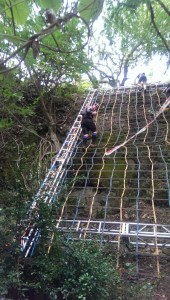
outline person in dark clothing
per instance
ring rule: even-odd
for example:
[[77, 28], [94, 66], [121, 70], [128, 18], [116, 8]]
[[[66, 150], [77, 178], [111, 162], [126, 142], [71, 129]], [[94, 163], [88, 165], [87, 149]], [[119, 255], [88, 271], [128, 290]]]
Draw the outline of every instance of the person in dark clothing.
[[94, 144], [96, 140], [97, 135], [97, 131], [96, 126], [94, 122], [93, 118], [97, 113], [97, 111], [99, 107], [100, 106], [96, 103], [89, 107], [84, 110], [84, 112], [82, 112], [82, 119], [81, 124], [83, 135], [83, 148], [86, 148], [87, 146], [87, 142], [89, 138], [89, 131], [93, 132], [92, 133], [92, 142], [91, 146], [95, 146], [95, 144]]
[[166, 95], [166, 98], [169, 98], [170, 96], [170, 82], [165, 89], [164, 88], [163, 93], [167, 94]]
[[147, 78], [145, 74], [146, 73], [140, 73], [137, 77], [138, 82], [137, 83], [140, 88], [144, 89], [145, 92], [146, 90], [146, 88]]

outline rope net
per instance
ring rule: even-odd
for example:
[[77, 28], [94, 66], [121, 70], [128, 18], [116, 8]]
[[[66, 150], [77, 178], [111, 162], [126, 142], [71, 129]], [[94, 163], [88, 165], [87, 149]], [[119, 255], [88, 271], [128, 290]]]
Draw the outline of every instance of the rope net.
[[[121, 263], [121, 252], [126, 250], [129, 256], [136, 258], [136, 272], [140, 272], [140, 262], [139, 255], [150, 256], [158, 277], [160, 273], [160, 261], [163, 247], [170, 247], [170, 212], [169, 208], [170, 204], [169, 167], [170, 159], [169, 142], [170, 136], [169, 129], [170, 109], [166, 108], [159, 116], [155, 117], [167, 98], [163, 93], [164, 85], [151, 85], [146, 93], [140, 92], [134, 87], [113, 90], [100, 89], [90, 94], [92, 102], [99, 102], [99, 110], [95, 119], [98, 131], [97, 147], [91, 148], [91, 140], [88, 141], [88, 147], [83, 152], [81, 139], [79, 134], [68, 161], [64, 165], [64, 174], [58, 167], [57, 172], [63, 175], [58, 185], [56, 180], [48, 183], [45, 194], [45, 202], [58, 201], [62, 198], [62, 205], [56, 218], [56, 228], [69, 239], [98, 240], [101, 245], [107, 242], [113, 243], [117, 257], [117, 269]], [[105, 156], [107, 149], [123, 144], [120, 148], [109, 155]], [[47, 198], [47, 193], [51, 189], [52, 183], [57, 185], [52, 197]], [[50, 251], [54, 235], [52, 233], [48, 250]], [[136, 135], [146, 124], [150, 124], [145, 130]], [[43, 194], [41, 189], [37, 197]]]

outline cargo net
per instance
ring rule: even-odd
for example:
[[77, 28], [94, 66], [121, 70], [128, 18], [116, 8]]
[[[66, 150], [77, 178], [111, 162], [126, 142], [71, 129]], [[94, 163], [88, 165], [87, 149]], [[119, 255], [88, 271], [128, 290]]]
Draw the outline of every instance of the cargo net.
[[[93, 102], [99, 103], [99, 109], [95, 120], [98, 133], [95, 147], [91, 147], [91, 139], [89, 138], [87, 147], [84, 151], [80, 133], [72, 150], [70, 150], [71, 156], [64, 166], [64, 172], [57, 187], [51, 201], [57, 201], [62, 204], [59, 209], [56, 224], [56, 228], [69, 240], [96, 240], [102, 245], [108, 242], [113, 244], [117, 257], [117, 268], [121, 263], [121, 253], [125, 251], [131, 257], [135, 257], [137, 274], [140, 270], [140, 259], [141, 255], [150, 256], [150, 263], [147, 267], [155, 270], [158, 277], [160, 273], [160, 262], [165, 248], [170, 247], [170, 184], [169, 180], [170, 174], [170, 142], [169, 124], [170, 118], [170, 109], [163, 91], [165, 85], [149, 85], [146, 92], [140, 91], [135, 87], [129, 87], [109, 90], [105, 89], [97, 90], [92, 94]], [[56, 160], [53, 165], [58, 173], [63, 174], [57, 167], [61, 160]], [[51, 250], [54, 234], [51, 234], [48, 252]], [[50, 189], [50, 181], [48, 189]]]

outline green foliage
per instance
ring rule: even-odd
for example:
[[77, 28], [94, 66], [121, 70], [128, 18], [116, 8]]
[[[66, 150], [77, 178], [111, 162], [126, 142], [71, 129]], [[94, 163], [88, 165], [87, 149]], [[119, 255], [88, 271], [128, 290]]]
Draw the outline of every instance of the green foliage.
[[[87, 73], [92, 65], [83, 46], [87, 38], [87, 27], [77, 18], [72, 18], [55, 27], [53, 32], [47, 35], [41, 35], [39, 40], [40, 44], [39, 54], [35, 60], [32, 54], [32, 45], [20, 51], [16, 51], [25, 41], [29, 41], [30, 37], [47, 27], [41, 14], [46, 8], [53, 8], [55, 12], [63, 16], [70, 6], [65, 7], [62, 0], [37, 0], [38, 8], [37, 10], [30, 0], [1, 0], [0, 27], [1, 33], [0, 37], [1, 59], [9, 57], [8, 62], [1, 64], [0, 71], [5, 71], [1, 77], [0, 96], [1, 104], [0, 111], [1, 115], [0, 126], [2, 149], [1, 158], [4, 167], [1, 171], [1, 203], [3, 208], [0, 215], [0, 234], [1, 244], [0, 273], [1, 277], [0, 292], [6, 294], [11, 287], [20, 294], [28, 296], [28, 290], [43, 291], [49, 298], [54, 299], [58, 296], [69, 300], [86, 299], [118, 299], [116, 292], [116, 284], [119, 283], [119, 278], [114, 268], [114, 259], [93, 243], [64, 243], [56, 236], [51, 252], [47, 256], [47, 237], [49, 233], [49, 229], [55, 231], [55, 221], [52, 215], [59, 208], [55, 206], [50, 207], [44, 203], [40, 204], [38, 213], [40, 217], [36, 220], [36, 224], [41, 230], [42, 237], [36, 252], [36, 256], [28, 261], [20, 257], [20, 246], [19, 242], [21, 231], [26, 227], [18, 226], [25, 217], [33, 192], [37, 191], [37, 175], [38, 164], [43, 165], [42, 178], [46, 170], [45, 156], [48, 152], [52, 153], [51, 143], [49, 132], [53, 124], [56, 133], [58, 115], [55, 110], [58, 103], [65, 103], [72, 100], [71, 93], [83, 92], [91, 86], [88, 82], [80, 80], [83, 73]], [[102, 49], [101, 58], [107, 61], [107, 65], [112, 66], [107, 58], [116, 53], [115, 47], [119, 44], [122, 57], [130, 57], [129, 64], [135, 64], [139, 56], [147, 58], [156, 52], [165, 53], [165, 49], [160, 39], [155, 33], [145, 1], [108, 1], [108, 14], [105, 27], [111, 49]], [[81, 0], [77, 2], [74, 1], [81, 17], [91, 24], [100, 14], [103, 8], [104, 0]], [[155, 19], [166, 39], [169, 33], [168, 16], [162, 8], [153, 0]], [[120, 61], [120, 54], [118, 50], [111, 62]], [[14, 72], [9, 74], [7, 70], [15, 65], [19, 65]], [[165, 0], [166, 5], [169, 9], [169, 1]], [[22, 64], [20, 64], [26, 53], [27, 55]], [[33, 133], [42, 135], [35, 138]], [[127, 269], [133, 267], [126, 264]], [[117, 73], [121, 72], [118, 65]], [[51, 160], [48, 155], [47, 163]], [[133, 53], [131, 51], [139, 45]], [[133, 286], [131, 290], [133, 296]]]
[[0, 122], [0, 131], [6, 129], [7, 129], [13, 126], [13, 121], [8, 119], [1, 119]]
[[[1, 276], [0, 285], [0, 296], [7, 294], [10, 287], [17, 288], [19, 293], [20, 287], [20, 277], [22, 273], [22, 267], [19, 263], [19, 258], [21, 253], [20, 246], [20, 237], [22, 228], [21, 221], [24, 217], [30, 205], [26, 200], [28, 196], [28, 193], [23, 184], [23, 180], [18, 171], [18, 167], [14, 168], [11, 167], [10, 170], [11, 174], [10, 175], [13, 180], [13, 185], [10, 179], [6, 186], [6, 194], [1, 193], [2, 198], [0, 203], [2, 208], [0, 211], [0, 278]], [[5, 195], [8, 195], [7, 199], [5, 199]]]
[[[114, 40], [116, 33], [121, 37], [122, 43], [126, 49], [134, 44], [141, 44], [137, 52], [150, 59], [153, 54], [158, 53], [162, 54], [163, 52], [167, 55], [167, 50], [163, 42], [155, 29], [152, 18], [150, 9], [150, 4], [152, 4], [154, 15], [154, 20], [160, 32], [164, 39], [168, 41], [169, 35], [168, 28], [169, 17], [167, 13], [163, 10], [158, 1], [140, 1], [128, 0], [121, 2], [113, 3], [109, 0], [107, 1], [108, 7], [108, 14], [106, 17], [106, 33], [110, 39], [110, 40]], [[164, 4], [170, 12], [170, 5], [169, 1], [165, 0]]]
[[101, 14], [103, 7], [104, 0], [80, 0], [79, 7], [78, 5], [78, 10], [82, 18], [83, 18], [88, 22], [94, 22], [98, 17]]
[[20, 38], [21, 37], [6, 34], [0, 34], [0, 40], [5, 41], [3, 40], [7, 40], [15, 44], [19, 44], [17, 43], [23, 40]]
[[63, 284], [61, 291], [66, 299], [103, 299], [109, 299], [109, 293], [111, 290], [111, 286], [113, 290], [114, 289], [118, 280], [118, 276], [113, 266], [114, 262], [111, 256], [104, 258], [104, 252], [93, 242], [84, 244], [82, 243], [67, 245], [66, 253], [62, 260], [62, 271], [59, 275], [60, 280]]
[[28, 1], [10, 0], [5, 2], [5, 8], [7, 16], [11, 18], [11, 17], [14, 18], [14, 19], [17, 24], [25, 24], [26, 21], [30, 13], [30, 9]]
[[[169, 58], [169, 34], [168, 27], [170, 11], [170, 2], [166, 0], [162, 3], [160, 0], [149, 1], [151, 0], [141, 1], [130, 0], [122, 1], [116, 1], [106, 0], [106, 11], [104, 15], [104, 29], [100, 37], [101, 42], [98, 46], [98, 41], [96, 40], [98, 51], [95, 47], [95, 55], [100, 57], [96, 63], [96, 69], [100, 72], [101, 78], [113, 78], [123, 86], [128, 77], [128, 69], [136, 66], [137, 64], [142, 62], [147, 64], [149, 60], [151, 60], [154, 54], [165, 55]], [[121, 80], [122, 72], [124, 77]]]
[[153, 283], [146, 280], [144, 283], [142, 283], [138, 282], [137, 284], [133, 283], [128, 283], [128, 282], [122, 285], [120, 289], [121, 289], [121, 291], [120, 296], [116, 299], [125, 300], [132, 299], [137, 300], [141, 300], [146, 299], [144, 300], [149, 300], [153, 299], [153, 291], [155, 287]]
[[92, 84], [88, 81], [83, 80], [79, 82], [78, 87], [78, 91], [76, 91], [80, 94], [85, 94], [83, 93], [87, 92], [88, 89], [92, 88]]
[[44, 9], [50, 8], [54, 9], [55, 12], [57, 12], [60, 8], [62, 4], [63, 1], [61, 0], [56, 0], [58, 1], [54, 0], [38, 0], [37, 3]]
[[32, 262], [32, 266], [28, 266], [29, 270], [26, 271], [30, 274], [29, 278], [25, 278], [28, 285], [33, 286], [38, 284], [40, 289], [51, 299], [55, 299], [56, 296], [60, 294], [65, 299], [71, 300], [76, 299], [85, 299], [89, 300], [94, 299], [110, 299], [110, 293], [116, 293], [116, 285], [120, 280], [118, 275], [114, 268], [114, 259], [110, 256], [105, 256], [104, 253], [95, 242], [90, 242], [85, 244], [82, 242], [71, 243], [70, 241], [63, 244], [58, 240], [56, 240], [49, 255], [36, 256]]

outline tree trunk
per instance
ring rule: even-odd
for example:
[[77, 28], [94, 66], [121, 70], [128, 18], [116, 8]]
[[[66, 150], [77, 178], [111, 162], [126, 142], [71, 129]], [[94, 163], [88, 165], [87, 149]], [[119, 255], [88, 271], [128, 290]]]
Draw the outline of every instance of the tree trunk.
[[56, 133], [56, 122], [53, 116], [52, 115], [49, 111], [47, 106], [46, 106], [44, 97], [41, 97], [40, 102], [41, 100], [42, 107], [44, 114], [45, 118], [46, 117], [49, 133], [50, 138], [52, 142], [53, 149], [51, 149], [55, 152], [59, 150], [60, 148], [60, 143]]
[[60, 148], [60, 143], [56, 133], [55, 130], [56, 129], [55, 126], [49, 126], [49, 133], [51, 140], [53, 144], [53, 152], [55, 152], [59, 150]]
[[120, 86], [124, 86], [127, 79], [128, 79], [127, 76], [128, 72], [128, 68], [129, 66], [127, 61], [125, 61], [124, 68], [124, 77], [120, 85]]

